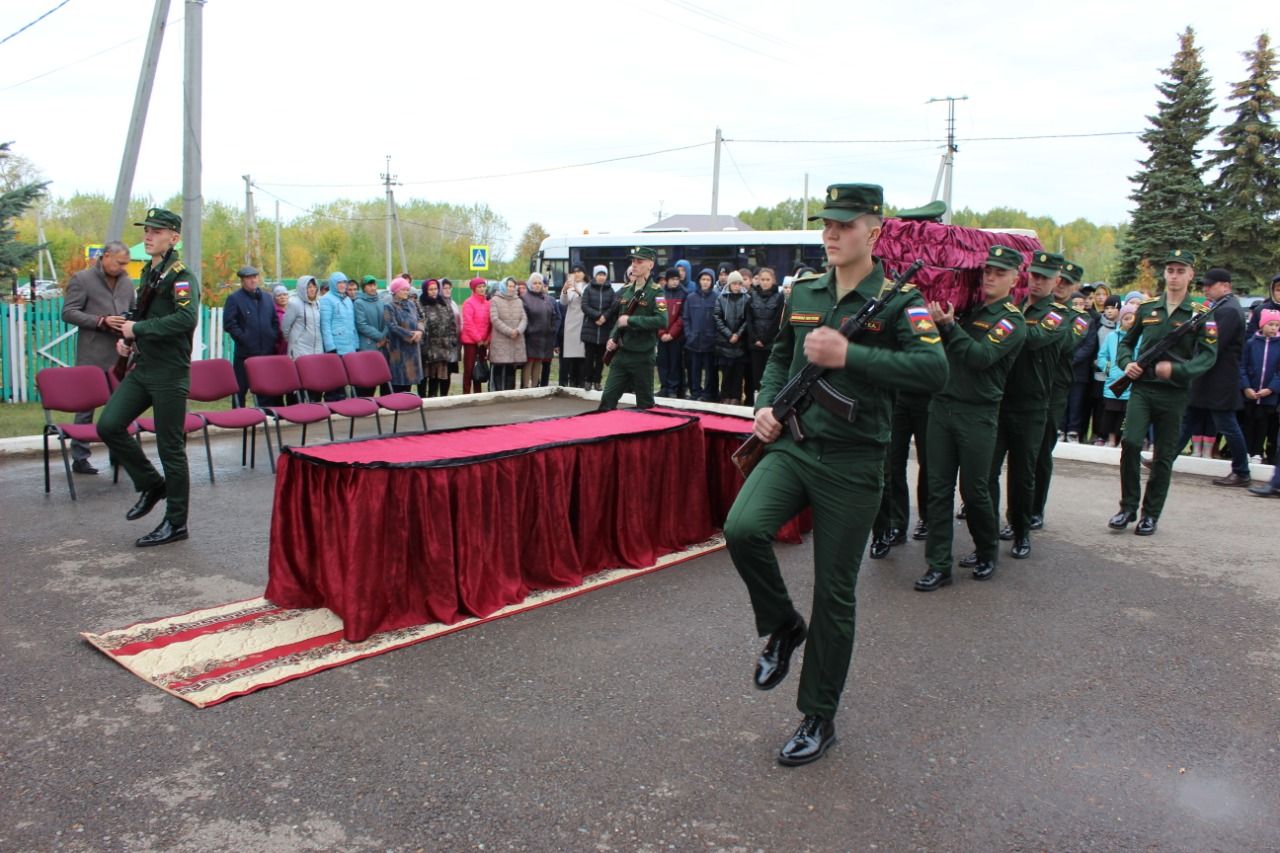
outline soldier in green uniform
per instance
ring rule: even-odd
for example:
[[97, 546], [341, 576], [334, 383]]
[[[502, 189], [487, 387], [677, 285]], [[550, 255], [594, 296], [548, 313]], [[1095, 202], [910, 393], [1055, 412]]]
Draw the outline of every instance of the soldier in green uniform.
[[[141, 495], [125, 517], [131, 521], [143, 517], [162, 499], [166, 499], [165, 520], [153, 531], [135, 541], [139, 548], [187, 539], [189, 481], [183, 429], [186, 412], [192, 343], [199, 303], [199, 280], [179, 261], [175, 248], [180, 236], [182, 217], [165, 209], [152, 208], [143, 223], [145, 249], [150, 258], [140, 277], [139, 307], [147, 303], [144, 314], [121, 325], [122, 341], [117, 344], [121, 356], [133, 355], [133, 367], [105, 406], [98, 424], [100, 436]], [[126, 428], [150, 406], [156, 422], [156, 443], [165, 476], [156, 470]]]
[[1073, 374], [1072, 357], [1076, 347], [1082, 342], [1088, 332], [1089, 316], [1070, 307], [1070, 295], [1083, 277], [1083, 269], [1077, 264], [1054, 253], [1047, 253], [1051, 263], [1055, 260], [1060, 264], [1061, 272], [1053, 292], [1055, 302], [1067, 308], [1067, 332], [1061, 336], [1053, 377], [1046, 423], [1041, 445], [1035, 460], [1034, 495], [1030, 525], [1031, 530], [1042, 529], [1048, 493], [1053, 471], [1053, 450], [1058, 440], [1060, 427], [1065, 415]]
[[[755, 687], [765, 690], [775, 687], [788, 673], [791, 653], [809, 636], [796, 703], [805, 718], [777, 756], [780, 763], [791, 766], [817, 760], [835, 741], [834, 719], [851, 660], [855, 623], [855, 588], [860, 561], [882, 494], [884, 462], [894, 390], [930, 393], [945, 384], [947, 365], [936, 329], [918, 292], [911, 286], [894, 295], [855, 343], [837, 332], [841, 321], [881, 294], [886, 286], [884, 266], [872, 253], [882, 229], [883, 193], [879, 185], [841, 184], [828, 187], [825, 206], [813, 219], [823, 219], [823, 239], [830, 269], [823, 275], [801, 277], [793, 284], [757, 395], [754, 434], [768, 447], [740, 491], [723, 527], [729, 552], [749, 592], [759, 636], [769, 636], [755, 668]], [[812, 507], [815, 579], [809, 627], [791, 601], [772, 546], [776, 529], [806, 506]], [[773, 416], [773, 401], [787, 380], [810, 363], [827, 369], [821, 395], [797, 417], [805, 440], [799, 441]], [[851, 420], [832, 411], [841, 398], [857, 401]]]
[[1027, 330], [1026, 342], [1011, 367], [999, 413], [999, 424], [991, 473], [990, 494], [998, 519], [1000, 502], [1000, 470], [1008, 455], [1008, 525], [1001, 533], [1001, 538], [1013, 538], [1011, 556], [1020, 560], [1030, 556], [1030, 524], [1033, 505], [1036, 461], [1045, 431], [1053, 376], [1058, 364], [1061, 339], [1068, 333], [1067, 307], [1053, 299], [1053, 290], [1058, 281], [1060, 269], [1057, 256], [1042, 251], [1033, 253], [1029, 267], [1028, 294], [1021, 307]]
[[953, 503], [957, 476], [975, 551], [960, 561], [960, 566], [972, 569], [975, 580], [987, 580], [993, 575], [998, 554], [998, 525], [989, 490], [1000, 402], [1004, 392], [1007, 375], [1025, 340], [1026, 328], [1021, 311], [1008, 299], [1017, 281], [1022, 258], [1019, 252], [1006, 246], [990, 246], [982, 274], [982, 301], [957, 322], [954, 306], [930, 302], [929, 313], [940, 329], [950, 367], [950, 377], [944, 389], [934, 397], [930, 407], [928, 433], [930, 520], [926, 545], [928, 571], [914, 583], [917, 591], [933, 591], [952, 582]]
[[[627, 274], [628, 283], [618, 294], [617, 302], [620, 313], [605, 349], [616, 354], [612, 359], [599, 407], [600, 412], [615, 409], [622, 394], [631, 391], [635, 394], [638, 408], [651, 408], [654, 404], [653, 389], [658, 333], [666, 329], [668, 318], [661, 287], [649, 278], [656, 260], [656, 251], [647, 247], [636, 247], [630, 252], [631, 264]], [[634, 311], [628, 316], [624, 310], [638, 294], [639, 300]]]
[[[1161, 360], [1146, 371], [1134, 360], [1144, 347], [1150, 347], [1198, 313], [1208, 309], [1191, 302], [1188, 291], [1194, 276], [1195, 255], [1188, 250], [1174, 249], [1165, 260], [1165, 293], [1139, 303], [1135, 323], [1118, 343], [1116, 363], [1133, 382], [1122, 434], [1121, 480], [1122, 490], [1120, 511], [1109, 520], [1110, 528], [1121, 531], [1136, 519], [1141, 498], [1141, 518], [1134, 532], [1139, 535], [1154, 535], [1168, 490], [1173, 462], [1181, 448], [1178, 444], [1191, 381], [1209, 370], [1217, 359], [1217, 327], [1210, 318], [1194, 337], [1184, 336], [1168, 354], [1173, 358]], [[1154, 454], [1145, 494], [1141, 494], [1140, 451], [1149, 426], [1154, 428]]]

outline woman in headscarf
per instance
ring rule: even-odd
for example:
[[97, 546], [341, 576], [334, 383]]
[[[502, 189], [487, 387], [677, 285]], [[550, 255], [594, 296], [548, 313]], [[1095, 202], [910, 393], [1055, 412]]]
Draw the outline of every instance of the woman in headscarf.
[[396, 392], [407, 392], [423, 378], [420, 344], [423, 334], [417, 305], [411, 298], [410, 282], [398, 276], [391, 284], [389, 289], [393, 300], [383, 308], [383, 317], [387, 330], [385, 353], [390, 367], [392, 389]]
[[555, 303], [545, 291], [544, 280], [540, 273], [534, 272], [529, 277], [526, 291], [522, 298], [528, 323], [525, 334], [526, 362], [522, 371], [522, 388], [548, 386], [551, 370], [551, 360], [555, 353], [558, 314]]
[[582, 267], [575, 265], [559, 296], [563, 314], [563, 338], [561, 346], [560, 371], [560, 385], [566, 387], [585, 387], [583, 372], [585, 356], [585, 346], [581, 337], [584, 320], [584, 313], [582, 307], [582, 298], [585, 287], [585, 272]]
[[498, 286], [498, 292], [490, 302], [489, 316], [492, 327], [490, 346], [490, 357], [493, 373], [490, 385], [491, 390], [510, 390], [514, 388], [516, 369], [526, 362], [525, 336], [528, 320], [523, 303], [517, 291], [517, 282], [513, 277], [507, 277]]
[[425, 282], [420, 299], [425, 334], [420, 343], [424, 377], [418, 386], [418, 395], [428, 397], [447, 396], [449, 381], [449, 359], [457, 347], [457, 329], [453, 311], [441, 291], [440, 284], [433, 278]]

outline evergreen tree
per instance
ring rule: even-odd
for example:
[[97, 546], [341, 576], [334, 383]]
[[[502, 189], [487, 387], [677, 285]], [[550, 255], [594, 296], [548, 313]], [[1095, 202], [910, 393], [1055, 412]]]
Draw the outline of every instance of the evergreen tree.
[[1201, 51], [1195, 44], [1195, 31], [1189, 27], [1180, 35], [1180, 47], [1169, 68], [1161, 70], [1169, 79], [1156, 86], [1163, 99], [1157, 106], [1157, 115], [1147, 117], [1152, 126], [1141, 135], [1151, 155], [1141, 162], [1142, 170], [1130, 179], [1137, 187], [1130, 197], [1136, 204], [1121, 252], [1120, 282], [1134, 281], [1142, 258], [1161, 257], [1172, 246], [1191, 248], [1200, 253], [1203, 237], [1210, 229], [1206, 217], [1208, 190], [1202, 180], [1206, 167], [1201, 161], [1200, 143], [1210, 134], [1209, 119], [1213, 110], [1210, 79], [1201, 62]]
[[1209, 165], [1221, 169], [1210, 188], [1214, 230], [1210, 243], [1215, 264], [1228, 267], [1234, 272], [1237, 285], [1247, 287], [1268, 282], [1280, 257], [1280, 130], [1272, 122], [1273, 114], [1280, 112], [1280, 100], [1273, 88], [1277, 75], [1275, 51], [1270, 47], [1268, 34], [1258, 36], [1255, 50], [1242, 52], [1248, 64], [1248, 78], [1234, 86], [1231, 97], [1235, 104], [1228, 109], [1236, 117], [1218, 133], [1223, 147], [1209, 156]]
[[[0, 194], [0, 278], [16, 278], [18, 273], [34, 261], [43, 246], [24, 244], [18, 241], [14, 222], [22, 217], [25, 211], [43, 195], [48, 182], [23, 184]], [[9, 148], [11, 142], [0, 143], [0, 161], [10, 157]]]

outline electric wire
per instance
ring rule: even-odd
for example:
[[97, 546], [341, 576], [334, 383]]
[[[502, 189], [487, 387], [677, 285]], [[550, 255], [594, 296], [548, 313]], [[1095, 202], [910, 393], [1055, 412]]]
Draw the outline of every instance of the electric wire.
[[47, 11], [34, 20], [7, 36], [0, 40], [1, 45], [43, 20], [70, 2], [70, 0], [63, 0], [58, 5]]
[[[120, 42], [97, 52], [25, 79], [0, 88], [1, 93], [27, 84], [88, 61], [143, 39], [148, 34], [144, 33]], [[183, 21], [182, 16], [166, 22], [165, 27], [167, 28]]]

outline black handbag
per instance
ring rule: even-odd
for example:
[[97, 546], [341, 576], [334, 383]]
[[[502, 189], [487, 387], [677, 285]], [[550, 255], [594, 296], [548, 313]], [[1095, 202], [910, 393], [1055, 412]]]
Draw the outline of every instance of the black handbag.
[[489, 363], [486, 358], [481, 357], [476, 360], [473, 366], [471, 378], [473, 382], [482, 384], [490, 382], [491, 371]]

